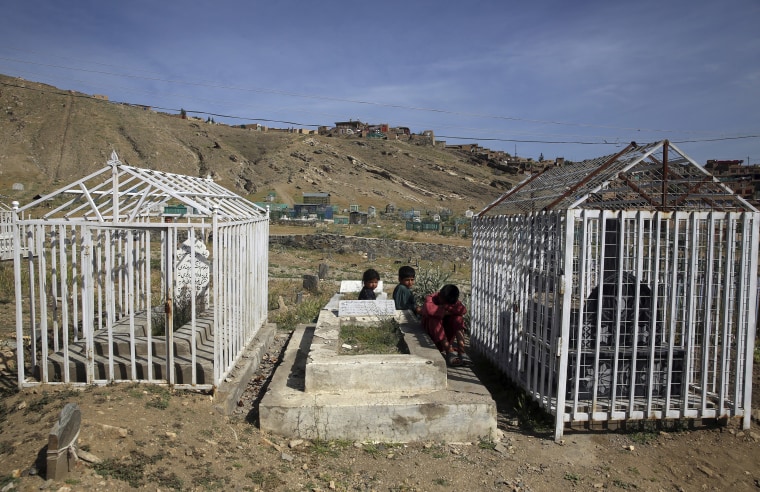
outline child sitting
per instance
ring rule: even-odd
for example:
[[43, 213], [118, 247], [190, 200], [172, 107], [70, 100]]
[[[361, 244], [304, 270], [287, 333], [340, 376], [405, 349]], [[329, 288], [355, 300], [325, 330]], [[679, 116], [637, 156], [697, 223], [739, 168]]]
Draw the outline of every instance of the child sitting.
[[375, 300], [376, 298], [375, 290], [379, 284], [380, 278], [379, 273], [373, 269], [369, 269], [364, 272], [362, 279], [363, 287], [359, 293], [358, 298], [360, 300]]
[[416, 305], [414, 296], [411, 290], [415, 283], [416, 271], [410, 266], [403, 266], [399, 268], [398, 277], [398, 283], [393, 292], [393, 298], [395, 302], [395, 310], [409, 310], [418, 315], [422, 313], [422, 308]]
[[[459, 301], [459, 290], [455, 285], [447, 284], [442, 287], [439, 292], [426, 297], [422, 310], [422, 326], [430, 336], [438, 349], [444, 354], [448, 365], [453, 366], [461, 365], [465, 361], [469, 361], [464, 352], [464, 317], [467, 308]], [[455, 350], [454, 344], [458, 345]]]

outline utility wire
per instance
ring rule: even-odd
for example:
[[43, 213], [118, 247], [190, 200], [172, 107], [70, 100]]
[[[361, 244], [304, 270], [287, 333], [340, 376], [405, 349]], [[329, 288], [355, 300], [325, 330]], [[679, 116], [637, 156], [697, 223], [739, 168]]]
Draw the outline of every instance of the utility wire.
[[[307, 127], [318, 127], [324, 125], [316, 124], [310, 124], [290, 121], [248, 117], [210, 112], [201, 110], [190, 110], [183, 108], [168, 108], [164, 107], [98, 99], [86, 94], [60, 91], [54, 92], [0, 81], [0, 85], [39, 92], [46, 92], [64, 96], [84, 98], [103, 103], [124, 104], [131, 106], [146, 106], [160, 110], [191, 113], [247, 121], [261, 121]], [[439, 138], [474, 141], [488, 141], [524, 143], [590, 145], [619, 145], [619, 142], [597, 141], [566, 140], [516, 139], [443, 135]], [[684, 140], [672, 140], [673, 143], [695, 143], [760, 138], [760, 135], [740, 135], [734, 136]]]
[[[196, 82], [165, 78], [158, 76], [137, 75], [133, 73], [125, 73], [70, 67], [63, 65], [35, 62], [0, 56], [0, 60], [12, 62], [95, 74], [185, 85], [190, 86], [278, 95], [284, 96], [373, 106], [450, 115], [507, 121], [523, 122], [534, 124], [569, 126], [625, 131], [667, 133], [687, 133], [698, 134], [702, 132], [626, 127], [562, 121], [533, 119], [520, 117], [456, 111], [433, 108], [410, 106], [320, 95], [308, 94], [264, 88], [253, 88], [225, 85], [207, 81]], [[141, 71], [148, 74], [153, 72]], [[98, 64], [106, 66], [112, 65]]]

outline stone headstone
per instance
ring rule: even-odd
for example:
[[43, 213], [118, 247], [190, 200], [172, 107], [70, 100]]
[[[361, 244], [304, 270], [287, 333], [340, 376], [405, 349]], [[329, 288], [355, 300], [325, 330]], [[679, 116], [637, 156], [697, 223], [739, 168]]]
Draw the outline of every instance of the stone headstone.
[[319, 266], [318, 275], [319, 279], [324, 279], [327, 277], [329, 268], [327, 264], [325, 263], [320, 263]]
[[317, 292], [319, 285], [319, 277], [315, 275], [303, 275], [303, 288], [311, 292]]
[[76, 460], [75, 448], [81, 425], [81, 412], [78, 406], [73, 403], [68, 403], [62, 410], [58, 420], [49, 433], [47, 452], [47, 468], [46, 479], [59, 481], [66, 477], [73, 468]]
[[342, 300], [339, 302], [338, 317], [363, 316], [395, 316], [395, 301], [391, 300]]
[[198, 310], [203, 310], [209, 303], [209, 290], [211, 263], [207, 258], [211, 255], [202, 241], [190, 238], [181, 244], [181, 248], [177, 250], [176, 280], [177, 278], [175, 298], [178, 302], [190, 302], [192, 294], [192, 273], [193, 263], [192, 250], [193, 240], [195, 243], [195, 285], [196, 301], [203, 304]]
[[[358, 280], [342, 280], [340, 286], [340, 290], [339, 292], [343, 294], [348, 293], [360, 292], [363, 286], [362, 281]], [[378, 282], [378, 287], [373, 291], [377, 294], [383, 292], [383, 282], [382, 280]]]

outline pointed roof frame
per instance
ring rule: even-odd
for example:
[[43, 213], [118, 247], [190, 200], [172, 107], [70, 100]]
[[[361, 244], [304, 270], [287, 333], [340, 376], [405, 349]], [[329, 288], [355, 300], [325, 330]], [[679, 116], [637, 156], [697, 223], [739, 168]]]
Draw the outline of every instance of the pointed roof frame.
[[[723, 210], [741, 210], [757, 212], [755, 207], [728, 187], [667, 140], [637, 146], [634, 142], [618, 153], [560, 167], [547, 167], [542, 171], [527, 178], [482, 210], [479, 216], [505, 211], [507, 215], [553, 211], [563, 209], [573, 209], [596, 203], [602, 208], [624, 209], [643, 208], [665, 211], [699, 206]], [[635, 201], [619, 199], [605, 203], [604, 195], [616, 195], [636, 195]], [[675, 160], [669, 157], [670, 149], [679, 155]], [[662, 152], [662, 158], [657, 158], [657, 152]], [[637, 182], [643, 176], [648, 179]], [[654, 190], [654, 183], [660, 188]], [[652, 173], [661, 177], [652, 177]]]
[[196, 216], [213, 216], [216, 211], [219, 220], [226, 221], [243, 220], [267, 215], [267, 210], [226, 189], [209, 178], [199, 178], [183, 175], [134, 167], [123, 164], [114, 150], [105, 167], [66, 186], [50, 193], [18, 209], [19, 212], [27, 211], [55, 197], [69, 195], [76, 195], [44, 214], [41, 219], [62, 218], [68, 220], [79, 220], [103, 222], [130, 222], [140, 217], [157, 216], [161, 206], [171, 201], [177, 201], [193, 209]]

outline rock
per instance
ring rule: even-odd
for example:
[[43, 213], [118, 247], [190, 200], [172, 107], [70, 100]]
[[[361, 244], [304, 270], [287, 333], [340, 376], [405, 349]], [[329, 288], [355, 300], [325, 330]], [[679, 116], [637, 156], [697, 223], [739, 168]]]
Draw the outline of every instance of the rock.
[[177, 438], [177, 434], [174, 432], [167, 431], [165, 434], [166, 437], [170, 440], [176, 440]]
[[288, 308], [282, 296], [278, 296], [278, 309], [282, 312], [286, 312]]
[[128, 435], [128, 430], [124, 428], [113, 426], [106, 424], [101, 424], [101, 428], [112, 436], [115, 437], [126, 438]]
[[296, 447], [302, 445], [304, 441], [301, 439], [294, 439], [290, 441], [289, 440], [288, 447], [291, 448], [291, 449]]
[[698, 465], [697, 468], [707, 476], [711, 478], [714, 476], [714, 472], [705, 466], [703, 465]]
[[291, 462], [294, 460], [294, 457], [291, 455], [283, 452], [281, 455], [281, 459], [286, 461]]
[[81, 449], [77, 449], [76, 452], [77, 457], [82, 460], [89, 463], [98, 464], [102, 462], [102, 459], [95, 455], [86, 451]]
[[508, 451], [508, 449], [504, 444], [500, 443], [496, 443], [496, 444], [493, 449], [501, 454], [506, 454]]
[[23, 401], [17, 406], [17, 410], [22, 410], [26, 408], [27, 406], [27, 405], [26, 401]]

